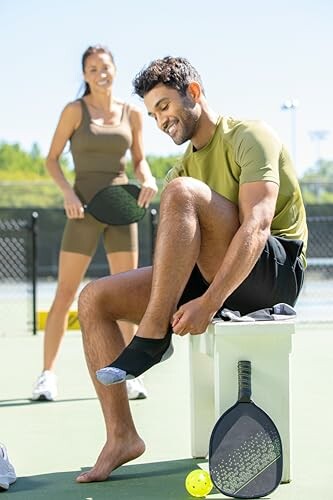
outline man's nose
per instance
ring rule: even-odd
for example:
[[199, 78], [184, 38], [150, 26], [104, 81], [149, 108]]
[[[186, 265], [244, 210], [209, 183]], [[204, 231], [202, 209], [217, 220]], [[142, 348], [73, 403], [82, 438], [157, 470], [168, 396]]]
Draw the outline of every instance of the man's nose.
[[168, 119], [166, 118], [162, 118], [162, 117], [158, 119], [158, 124], [160, 129], [165, 132], [168, 126]]

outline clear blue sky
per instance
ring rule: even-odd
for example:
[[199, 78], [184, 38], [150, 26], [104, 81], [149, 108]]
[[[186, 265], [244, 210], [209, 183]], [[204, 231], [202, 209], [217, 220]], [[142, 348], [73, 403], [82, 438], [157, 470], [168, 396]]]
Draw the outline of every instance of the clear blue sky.
[[[132, 79], [139, 70], [153, 59], [167, 55], [180, 55], [188, 58], [201, 73], [209, 103], [219, 112], [239, 117], [265, 120], [275, 129], [292, 152], [292, 111], [281, 111], [281, 104], [288, 98], [298, 99], [299, 103], [296, 113], [296, 148], [297, 170], [299, 174], [316, 161], [320, 144], [321, 157], [333, 159], [333, 104], [332, 35], [333, 0], [229, 0], [182, 0], [116, 0], [0, 0], [1, 85], [0, 100], [0, 141], [17, 142], [25, 149], [29, 150], [33, 142], [37, 142], [45, 155], [61, 111], [65, 104], [77, 97], [82, 79], [80, 64], [82, 54], [88, 45], [99, 43], [106, 44], [114, 54], [118, 70], [115, 91], [116, 96], [139, 105], [145, 114], [144, 131], [146, 153], [162, 155], [182, 152], [185, 148], [174, 145], [170, 138], [158, 131], [152, 119], [148, 118], [142, 101], [132, 94]], [[309, 132], [315, 130], [326, 130], [330, 132], [327, 138], [319, 143], [310, 139]]]

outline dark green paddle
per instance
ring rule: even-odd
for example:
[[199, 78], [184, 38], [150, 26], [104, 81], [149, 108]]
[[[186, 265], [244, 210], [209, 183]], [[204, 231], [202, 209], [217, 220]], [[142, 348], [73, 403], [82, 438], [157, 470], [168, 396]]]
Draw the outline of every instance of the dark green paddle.
[[83, 208], [99, 221], [111, 225], [125, 225], [137, 222], [143, 218], [146, 212], [146, 208], [138, 206], [137, 201], [141, 189], [135, 184], [125, 184], [121, 185], [110, 185], [98, 191], [89, 203]]

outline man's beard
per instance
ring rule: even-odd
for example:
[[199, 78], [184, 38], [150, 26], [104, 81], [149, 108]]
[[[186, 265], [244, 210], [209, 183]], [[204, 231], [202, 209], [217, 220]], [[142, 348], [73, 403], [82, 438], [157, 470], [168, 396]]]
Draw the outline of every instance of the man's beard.
[[192, 110], [184, 109], [181, 114], [178, 124], [181, 130], [179, 134], [172, 138], [175, 144], [179, 145], [183, 144], [188, 141], [192, 138], [196, 130], [198, 121], [199, 118], [195, 116]]

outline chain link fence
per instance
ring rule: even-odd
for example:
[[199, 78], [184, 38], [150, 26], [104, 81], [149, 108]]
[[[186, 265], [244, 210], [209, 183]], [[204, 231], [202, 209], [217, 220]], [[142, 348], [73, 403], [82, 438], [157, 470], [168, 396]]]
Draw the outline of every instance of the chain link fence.
[[[333, 215], [308, 215], [307, 220], [309, 232], [309, 236], [307, 254], [307, 267], [305, 277], [304, 285], [297, 304], [296, 308], [299, 321], [304, 322], [333, 322]], [[333, 210], [333, 205], [330, 205], [332, 212]], [[316, 213], [318, 209], [312, 211]]]
[[[7, 336], [30, 332], [36, 334], [38, 319], [38, 309], [48, 309], [54, 296], [58, 267], [58, 258], [62, 233], [65, 221], [65, 216], [62, 209], [38, 209], [38, 212], [25, 208], [0, 208], [0, 336]], [[139, 266], [145, 266], [151, 264], [158, 213], [158, 208], [152, 207], [139, 224], [139, 231], [140, 253]], [[109, 270], [102, 241], [100, 241], [95, 255], [86, 274], [86, 280], [107, 275]]]
[[36, 333], [36, 230], [37, 212], [33, 212], [29, 218], [0, 218], [0, 336], [7, 336], [11, 334], [19, 334], [27, 332]]

